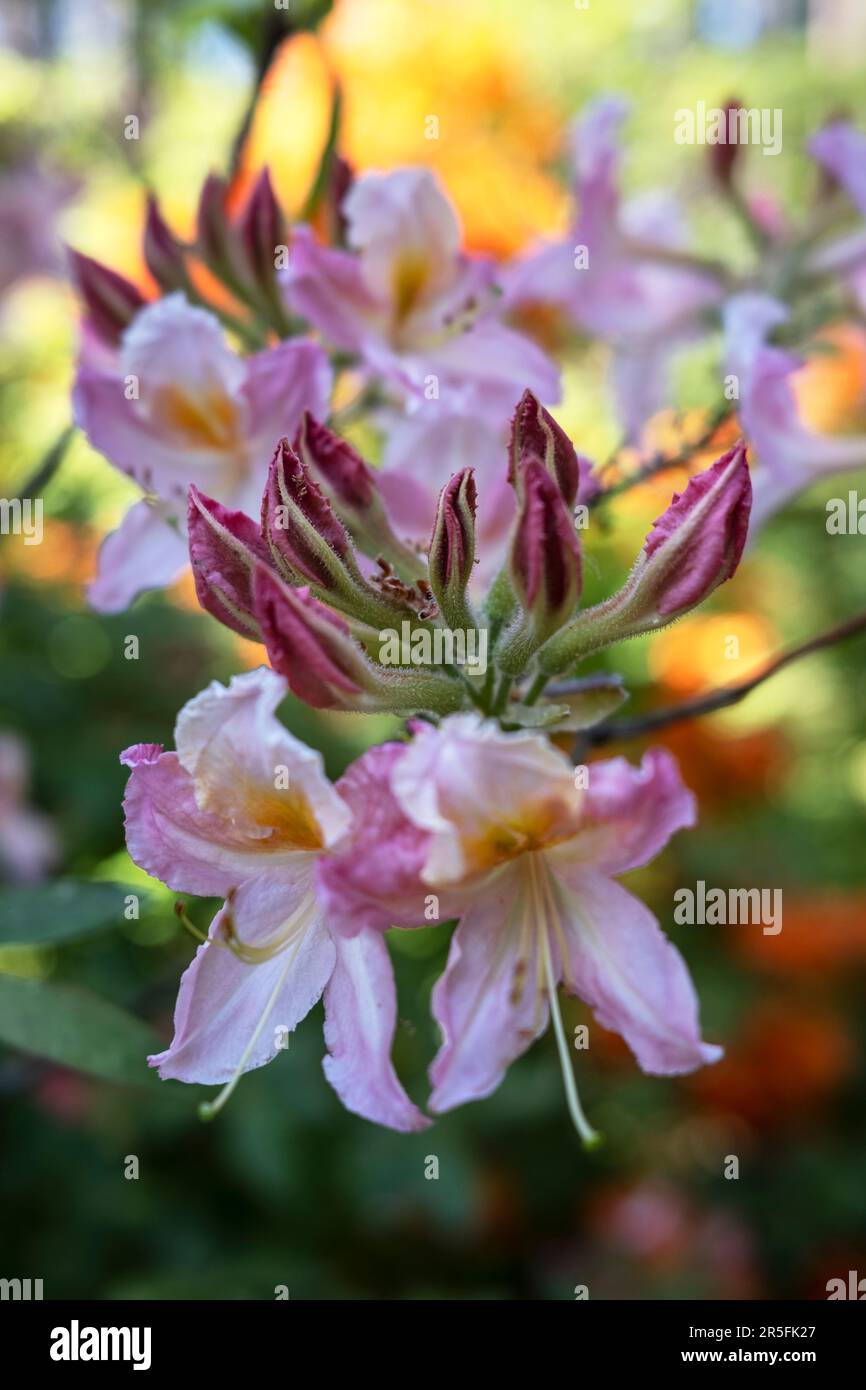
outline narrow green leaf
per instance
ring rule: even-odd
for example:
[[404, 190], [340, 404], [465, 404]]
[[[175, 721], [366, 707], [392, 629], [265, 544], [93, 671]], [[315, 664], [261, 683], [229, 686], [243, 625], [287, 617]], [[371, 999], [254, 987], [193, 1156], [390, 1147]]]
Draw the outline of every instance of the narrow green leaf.
[[147, 1055], [160, 1049], [159, 1041], [146, 1024], [113, 1004], [78, 987], [0, 975], [0, 1040], [12, 1047], [108, 1080], [149, 1085], [156, 1077], [147, 1064]]
[[118, 884], [70, 880], [60, 880], [50, 884], [13, 886], [0, 890], [0, 946], [36, 946], [55, 945], [79, 939], [116, 926], [123, 920], [126, 896], [133, 894], [141, 900], [142, 894], [138, 890]]

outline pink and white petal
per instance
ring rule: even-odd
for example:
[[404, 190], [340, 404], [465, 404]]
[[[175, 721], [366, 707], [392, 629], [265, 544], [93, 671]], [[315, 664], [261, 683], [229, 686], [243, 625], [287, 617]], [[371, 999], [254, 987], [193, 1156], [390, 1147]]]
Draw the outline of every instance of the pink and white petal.
[[179, 519], [184, 518], [188, 483], [197, 479], [207, 491], [207, 480], [218, 460], [212, 451], [189, 451], [169, 442], [146, 417], [139, 401], [125, 399], [123, 377], [80, 365], [72, 394], [73, 417], [94, 449], [106, 457], [113, 466], [135, 480], [142, 489], [157, 494], [172, 506]]
[[[561, 383], [559, 370], [543, 350], [529, 338], [490, 316], [480, 320], [464, 332], [454, 334], [428, 353], [429, 369], [484, 387], [513, 389], [512, 407], [524, 389], [528, 388], [543, 401], [554, 404], [561, 399]], [[503, 412], [503, 418], [508, 418], [507, 407]]]
[[302, 934], [271, 958], [256, 964], [246, 963], [221, 944], [228, 908], [222, 908], [214, 918], [207, 943], [202, 944], [182, 977], [175, 1012], [175, 1033], [169, 1049], [148, 1059], [162, 1078], [200, 1084], [227, 1083], [238, 1071], [245, 1072], [266, 1064], [285, 1046], [285, 1038], [307, 1014], [321, 996], [334, 968], [335, 946], [319, 919], [312, 889], [312, 875], [308, 864], [295, 879], [284, 873], [265, 876], [242, 885], [232, 899], [231, 910], [234, 931], [247, 946], [262, 947], [289, 928], [290, 919], [297, 917]]
[[[409, 821], [390, 789], [392, 770], [407, 751], [405, 744], [387, 743], [370, 749], [351, 765], [335, 787], [354, 817], [350, 832], [330, 855], [320, 857], [317, 867], [320, 900], [331, 931], [348, 937], [363, 931], [423, 925], [425, 921], [425, 899], [430, 889], [419, 878], [427, 856], [429, 835]], [[440, 917], [446, 915], [440, 902]]]
[[364, 281], [377, 297], [390, 301], [401, 262], [406, 258], [425, 267], [425, 298], [445, 290], [455, 278], [461, 235], [456, 214], [432, 172], [423, 168], [404, 168], [383, 173], [369, 172], [356, 179], [343, 203], [342, 211], [348, 222], [347, 241], [361, 253]]
[[209, 311], [190, 305], [182, 293], [173, 293], [154, 301], [139, 312], [124, 333], [121, 352], [121, 375], [135, 375], [139, 381], [142, 402], [165, 388], [180, 390], [194, 398], [213, 396], [235, 398], [239, 395], [246, 376], [245, 362], [229, 348], [219, 320]]
[[616, 875], [646, 864], [661, 850], [676, 830], [696, 824], [697, 810], [695, 798], [683, 783], [676, 760], [665, 749], [650, 749], [644, 755], [640, 767], [635, 767], [622, 757], [590, 763], [580, 826], [575, 837], [546, 852], [549, 858], [567, 873], [569, 865], [591, 867], [602, 873]]
[[443, 1042], [429, 1070], [433, 1088], [428, 1107], [437, 1114], [493, 1093], [510, 1064], [523, 1053], [548, 1025], [548, 998], [535, 992], [537, 937], [530, 933], [525, 957], [521, 955], [520, 915], [527, 907], [523, 874], [510, 867], [492, 877], [465, 912], [453, 936], [446, 968], [433, 990], [432, 1011], [442, 1031]]
[[267, 470], [276, 445], [283, 436], [294, 439], [304, 411], [309, 410], [318, 420], [327, 415], [334, 376], [327, 355], [318, 344], [308, 340], [289, 340], [272, 349], [254, 355], [247, 360], [247, 377], [243, 390], [252, 432], [246, 448], [250, 462], [249, 499], [244, 495], [240, 506], [254, 515], [258, 513]]
[[113, 613], [125, 610], [141, 592], [171, 584], [182, 574], [188, 563], [187, 545], [183, 537], [166, 517], [164, 508], [143, 498], [128, 510], [119, 527], [105, 538], [100, 548], [97, 563], [97, 575], [88, 588], [88, 598], [93, 608], [102, 613]]
[[386, 323], [387, 307], [365, 286], [358, 257], [321, 246], [308, 228], [298, 227], [293, 236], [290, 270], [285, 281], [290, 307], [304, 316], [335, 346], [351, 351], [362, 351], [369, 337], [377, 335]]
[[589, 1004], [601, 1026], [622, 1034], [644, 1071], [656, 1075], [679, 1075], [719, 1059], [722, 1049], [701, 1041], [697, 997], [685, 963], [645, 905], [618, 884], [591, 869], [572, 868], [554, 870], [553, 881], [568, 953], [565, 987]]
[[202, 811], [196, 802], [193, 780], [172, 751], [158, 755], [153, 747], [141, 757], [142, 745], [121, 754], [121, 761], [132, 767], [124, 799], [127, 849], [135, 863], [175, 891], [202, 896], [224, 896], [234, 887], [265, 870], [307, 862], [310, 856], [270, 845], [267, 840], [245, 833], [221, 816]]
[[[246, 835], [268, 837], [288, 848], [294, 841], [299, 850], [332, 846], [344, 834], [352, 815], [326, 777], [321, 753], [306, 746], [282, 725], [274, 713], [288, 692], [287, 682], [275, 672], [265, 667], [233, 677], [227, 688], [215, 681], [185, 706], [176, 722], [175, 741], [180, 761], [192, 778], [199, 807], [225, 818]], [[310, 830], [314, 831], [315, 844], [304, 842]]]
[[438, 728], [421, 728], [392, 772], [391, 786], [408, 819], [431, 834], [428, 858], [421, 877], [432, 886], [455, 885], [465, 879], [487, 871], [496, 860], [495, 844], [501, 839], [501, 827], [514, 826], [516, 835], [529, 833], [532, 826], [543, 826], [544, 834], [574, 834], [581, 824], [582, 793], [575, 788], [573, 770], [567, 758], [536, 732], [503, 733], [493, 720], [483, 720], [473, 713], [449, 716]]
[[351, 938], [334, 938], [336, 962], [324, 993], [325, 1017], [324, 1035], [329, 1054], [322, 1060], [326, 1077], [348, 1110], [369, 1120], [405, 1133], [429, 1128], [431, 1121], [412, 1103], [398, 1079], [390, 1058], [397, 1018], [397, 1005], [394, 975], [385, 940], [377, 931], [365, 931]]

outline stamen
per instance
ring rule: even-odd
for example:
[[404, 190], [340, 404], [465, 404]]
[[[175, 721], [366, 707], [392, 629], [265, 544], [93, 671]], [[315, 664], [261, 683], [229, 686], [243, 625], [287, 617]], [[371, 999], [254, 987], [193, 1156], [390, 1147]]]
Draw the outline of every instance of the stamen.
[[559, 1005], [556, 980], [553, 968], [548, 929], [547, 917], [536, 875], [543, 871], [536, 865], [536, 855], [530, 856], [530, 871], [538, 912], [538, 929], [539, 949], [542, 954], [551, 1016], [555, 1035], [568, 1107], [571, 1118], [585, 1148], [590, 1149], [598, 1147], [602, 1141], [602, 1136], [589, 1125], [581, 1106]]
[[[304, 934], [303, 929], [299, 929], [295, 934], [294, 942], [263, 1011], [230, 1079], [224, 1086], [214, 1101], [202, 1103], [198, 1108], [199, 1117], [203, 1120], [209, 1120], [215, 1117], [228, 1100], [237, 1085], [246, 1064], [265, 1025], [296, 956]], [[306, 909], [307, 921], [314, 905], [308, 898], [302, 906]]]

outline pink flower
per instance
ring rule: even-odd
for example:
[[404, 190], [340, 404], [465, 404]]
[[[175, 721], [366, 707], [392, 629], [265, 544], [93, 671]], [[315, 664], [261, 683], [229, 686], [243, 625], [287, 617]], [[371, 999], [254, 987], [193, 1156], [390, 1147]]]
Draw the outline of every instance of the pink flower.
[[788, 319], [788, 308], [767, 295], [745, 294], [732, 298], [725, 308], [726, 370], [736, 377], [739, 391], [738, 413], [747, 439], [760, 464], [753, 477], [754, 496], [750, 532], [753, 537], [767, 519], [821, 476], [866, 466], [866, 435], [835, 436], [814, 432], [800, 417], [792, 382], [793, 374], [804, 364], [798, 356], [767, 341], [771, 331]]
[[185, 525], [188, 487], [193, 482], [226, 505], [246, 511], [257, 510], [266, 466], [281, 435], [295, 432], [305, 408], [323, 413], [330, 393], [331, 371], [322, 348], [308, 341], [290, 341], [243, 360], [228, 347], [218, 322], [209, 312], [191, 306], [179, 292], [142, 308], [124, 333], [116, 369], [81, 361], [73, 395], [75, 418], [93, 446], [139, 485], [146, 496], [129, 509], [119, 529], [107, 538], [100, 553], [98, 575], [90, 591], [91, 602], [102, 611], [121, 611], [141, 590], [169, 583], [186, 565]]
[[0, 876], [15, 882], [35, 882], [41, 880], [56, 863], [59, 857], [59, 845], [56, 833], [48, 818], [30, 808], [27, 803], [30, 762], [27, 747], [14, 733], [0, 734]]
[[513, 264], [503, 278], [509, 308], [542, 303], [558, 308], [573, 325], [608, 342], [613, 349], [613, 390], [618, 412], [629, 437], [636, 437], [647, 419], [663, 405], [673, 352], [702, 330], [700, 314], [721, 300], [721, 287], [715, 279], [688, 267], [668, 265], [640, 253], [641, 243], [650, 249], [682, 251], [685, 241], [681, 212], [669, 196], [652, 194], [624, 203], [620, 190], [621, 165], [620, 128], [628, 113], [627, 103], [609, 96], [589, 104], [576, 125], [574, 135], [577, 216], [566, 239], [541, 246]]
[[545, 399], [559, 399], [559, 379], [557, 369], [531, 341], [502, 324], [494, 311], [498, 302], [493, 286], [495, 267], [490, 260], [466, 256], [460, 249], [460, 228], [453, 209], [429, 170], [412, 168], [364, 175], [353, 183], [343, 205], [351, 253], [319, 246], [309, 229], [299, 228], [295, 234], [287, 290], [292, 307], [299, 310], [337, 347], [360, 355], [367, 366], [406, 394], [423, 398], [429, 377], [436, 377], [439, 396], [455, 406], [470, 398], [489, 406], [497, 417], [507, 412], [527, 384]]
[[460, 914], [445, 972], [434, 989], [433, 1010], [444, 1039], [431, 1068], [431, 1109], [438, 1113], [492, 1093], [508, 1067], [553, 1020], [572, 1118], [586, 1141], [595, 1139], [579, 1105], [557, 998], [558, 983], [590, 1005], [600, 1025], [622, 1033], [645, 1072], [666, 1075], [688, 1072], [721, 1056], [720, 1049], [701, 1041], [696, 997], [685, 964], [646, 907], [612, 878], [650, 861], [677, 829], [695, 823], [695, 803], [668, 753], [648, 752], [639, 770], [620, 758], [590, 764], [588, 790], [579, 789], [567, 758], [534, 732], [506, 733], [474, 714], [457, 714], [436, 728], [418, 727], [410, 747], [392, 764], [389, 793], [402, 811], [402, 823], [392, 813], [388, 840], [401, 848], [392, 856], [382, 851], [368, 867], [365, 854], [356, 856], [346, 876], [339, 859], [323, 866], [322, 877], [336, 929], [352, 931], [359, 916], [369, 928], [388, 922], [388, 901], [410, 914], [412, 874]]
[[[121, 758], [132, 770], [125, 798], [127, 844], [134, 861], [177, 891], [226, 899], [181, 981], [172, 1046], [150, 1060], [162, 1077], [202, 1084], [225, 1084], [209, 1113], [222, 1107], [243, 1072], [268, 1063], [322, 995], [325, 1007], [326, 1075], [347, 1109], [404, 1132], [423, 1128], [428, 1123], [404, 1093], [389, 1058], [397, 1013], [393, 974], [383, 936], [367, 929], [350, 939], [330, 931], [316, 892], [316, 866], [338, 848], [350, 854], [355, 816], [366, 812], [327, 782], [320, 754], [304, 746], [279, 723], [274, 712], [288, 690], [285, 682], [272, 671], [259, 670], [234, 678], [227, 689], [215, 681], [180, 712], [175, 733], [176, 752], [162, 752], [147, 744], [128, 749]], [[394, 754], [379, 748], [371, 756], [381, 769]]]

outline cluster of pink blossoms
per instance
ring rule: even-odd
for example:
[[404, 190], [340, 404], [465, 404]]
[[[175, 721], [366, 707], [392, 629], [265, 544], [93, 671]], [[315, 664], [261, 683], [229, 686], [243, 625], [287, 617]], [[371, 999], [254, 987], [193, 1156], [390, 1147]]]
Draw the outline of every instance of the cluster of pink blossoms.
[[[619, 757], [576, 770], [553, 739], [601, 720], [626, 696], [614, 677], [574, 677], [587, 655], [666, 624], [695, 607], [736, 570], [746, 541], [753, 492], [743, 443], [693, 478], [654, 524], [622, 588], [600, 603], [582, 608], [582, 562], [576, 515], [596, 501], [600, 482], [541, 401], [559, 400], [559, 370], [545, 351], [517, 328], [521, 306], [549, 302], [576, 328], [607, 340], [613, 351], [617, 397], [631, 439], [655, 408], [670, 354], [719, 321], [738, 375], [741, 420], [761, 459], [756, 490], [761, 519], [819, 472], [863, 462], [863, 440], [817, 437], [799, 419], [789, 378], [798, 361], [766, 338], [789, 311], [758, 288], [729, 295], [711, 268], [682, 254], [673, 218], [659, 208], [627, 209], [618, 192], [620, 106], [599, 104], [578, 129], [578, 217], [570, 236], [506, 268], [462, 252], [456, 215], [428, 171], [406, 170], [352, 180], [339, 207], [342, 244], [323, 247], [308, 228], [287, 229], [265, 172], [239, 215], [228, 215], [223, 184], [213, 177], [202, 192], [195, 245], [180, 243], [151, 203], [143, 250], [161, 296], [148, 302], [128, 280], [78, 254], [73, 269], [87, 309], [74, 398], [76, 418], [94, 445], [143, 492], [103, 549], [91, 600], [104, 611], [124, 608], [141, 590], [166, 584], [191, 562], [201, 607], [237, 633], [262, 643], [269, 666], [207, 688], [179, 713], [173, 752], [148, 744], [127, 749], [126, 839], [134, 861], [178, 892], [225, 900], [181, 982], [172, 1046], [152, 1060], [162, 1076], [222, 1087], [217, 1110], [245, 1071], [268, 1062], [321, 996], [325, 1003], [326, 1076], [350, 1111], [402, 1131], [431, 1123], [405, 1093], [390, 1059], [398, 1008], [385, 931], [457, 919], [446, 966], [431, 999], [443, 1041], [430, 1069], [432, 1113], [491, 1094], [513, 1061], [553, 1022], [572, 1119], [586, 1142], [596, 1138], [581, 1111], [558, 1000], [559, 987], [588, 1003], [600, 1025], [620, 1032], [647, 1073], [683, 1074], [721, 1055], [701, 1039], [695, 994], [685, 964], [648, 909], [615, 879], [652, 859], [677, 829], [695, 823], [695, 804], [669, 754], [651, 750], [638, 768]], [[331, 786], [319, 755], [285, 729], [275, 712], [289, 690], [315, 708], [403, 715], [406, 737], [369, 749]], [[383, 467], [374, 469], [327, 423], [335, 375], [349, 369], [383, 438]], [[844, 187], [861, 149], [855, 131], [827, 127], [813, 150]], [[190, 260], [203, 260], [247, 311], [244, 319], [202, 304]], [[851, 242], [810, 252], [812, 277], [858, 263]], [[572, 260], [575, 240], [588, 252], [584, 279]], [[225, 327], [252, 352], [243, 356], [226, 342]], [[457, 636], [479, 656], [465, 661]]]

